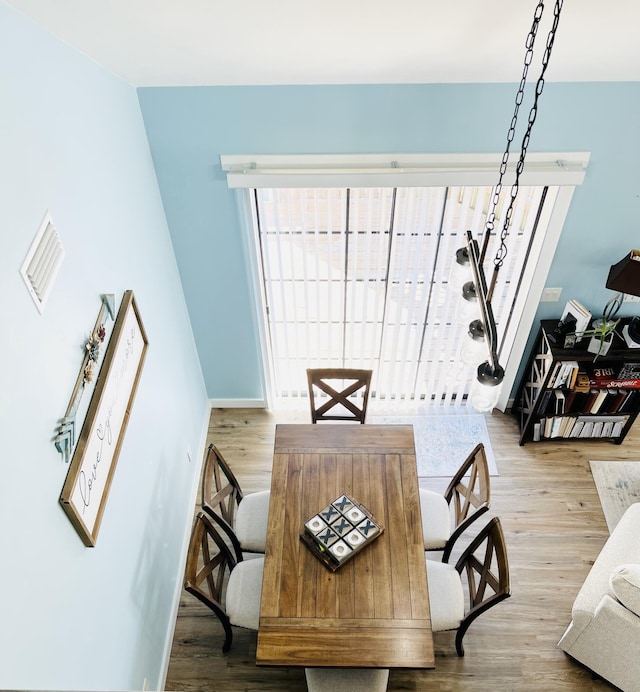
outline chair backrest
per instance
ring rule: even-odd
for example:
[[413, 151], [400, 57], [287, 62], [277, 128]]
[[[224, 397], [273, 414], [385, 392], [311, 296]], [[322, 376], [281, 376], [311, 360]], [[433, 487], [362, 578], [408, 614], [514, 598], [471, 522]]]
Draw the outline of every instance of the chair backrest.
[[[307, 374], [312, 423], [323, 420], [346, 421], [356, 421], [364, 424], [365, 420], [372, 374], [372, 370], [337, 368], [307, 369]], [[316, 399], [322, 399], [317, 406]], [[329, 399], [325, 401], [322, 393]], [[340, 383], [337, 389], [335, 383]], [[341, 408], [332, 411], [337, 406]]]
[[233, 547], [237, 561], [242, 561], [242, 551], [238, 540], [233, 530], [236, 509], [243, 498], [243, 493], [235, 476], [215, 445], [209, 444], [203, 470], [201, 501], [201, 507], [217, 524]]
[[202, 512], [198, 512], [191, 533], [185, 572], [184, 588], [212, 610], [220, 620], [225, 631], [225, 641], [222, 651], [227, 652], [231, 644], [232, 635], [231, 624], [223, 606], [223, 589], [225, 582], [225, 574], [236, 566], [237, 560], [222, 536], [218, 531], [209, 517]]
[[505, 540], [499, 517], [494, 517], [483, 528], [462, 553], [455, 566], [461, 577], [465, 576], [469, 592], [469, 607], [456, 634], [456, 647], [459, 655], [463, 655], [462, 639], [469, 626], [479, 615], [511, 595], [509, 567]]
[[468, 456], [449, 483], [444, 495], [447, 502], [454, 510], [454, 529], [448, 541], [442, 559], [447, 562], [453, 545], [459, 536], [476, 520], [490, 508], [490, 474], [484, 445], [480, 442]]

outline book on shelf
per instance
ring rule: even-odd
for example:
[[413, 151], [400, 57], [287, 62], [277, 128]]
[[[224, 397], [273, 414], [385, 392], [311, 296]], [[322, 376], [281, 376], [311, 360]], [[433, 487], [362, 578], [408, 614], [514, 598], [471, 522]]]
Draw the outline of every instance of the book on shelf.
[[611, 437], [619, 437], [622, 433], [623, 428], [626, 423], [626, 421], [618, 421], [613, 423], [612, 434], [611, 432]]
[[590, 420], [585, 420], [581, 431], [579, 437], [582, 438], [591, 437], [592, 435], [593, 427], [594, 423]]
[[562, 416], [554, 416], [552, 419], [552, 423], [550, 435], [551, 438], [555, 438], [560, 436], [560, 432], [563, 421], [564, 420]]
[[616, 397], [612, 402], [608, 412], [614, 414], [612, 413], [617, 413], [627, 397], [629, 393], [629, 390], [623, 389], [616, 389]]
[[574, 438], [579, 437], [581, 431], [584, 425], [584, 421], [580, 419], [575, 420], [575, 421], [570, 433], [570, 437]]
[[565, 413], [565, 393], [561, 390], [554, 390], [555, 404], [555, 415], [561, 415]]
[[634, 410], [633, 409], [637, 406], [637, 402], [639, 394], [639, 390], [635, 389], [630, 389], [628, 392], [626, 397], [618, 409], [618, 413], [627, 413]]
[[562, 367], [563, 362], [559, 360], [555, 362], [555, 363], [549, 375], [547, 383], [547, 387], [552, 388], [555, 386], [555, 382]]
[[540, 441], [541, 437], [541, 422], [535, 422], [533, 428], [533, 433], [532, 437], [534, 442]]
[[582, 411], [587, 413], [591, 412], [591, 410], [596, 400], [600, 390], [592, 387], [588, 393], [583, 405]]
[[596, 390], [597, 392], [590, 409], [589, 408], [589, 412], [593, 414], [597, 414], [601, 409], [606, 399], [607, 395], [607, 389], [599, 389], [601, 390]]
[[542, 394], [540, 398], [540, 402], [539, 402], [537, 411], [539, 415], [544, 414], [548, 408], [549, 402], [554, 391], [550, 389], [546, 389]]
[[620, 390], [616, 388], [608, 388], [606, 391], [606, 397], [601, 407], [600, 411], [604, 413], [614, 413], [614, 405], [616, 405], [619, 399], [620, 394]]
[[586, 403], [589, 396], [589, 392], [576, 391], [575, 395], [572, 399], [571, 406], [568, 411], [572, 413], [579, 413], [584, 411], [586, 407]]
[[560, 427], [559, 434], [561, 437], [566, 438], [570, 437], [571, 431], [574, 426], [576, 421], [576, 417], [572, 416], [566, 416], [562, 419], [562, 423]]
[[587, 330], [592, 317], [591, 312], [586, 309], [583, 305], [576, 300], [574, 299], [568, 301], [562, 314], [561, 321], [570, 321], [573, 317], [576, 322], [575, 328], [576, 336], [576, 342], [579, 342], [582, 338], [581, 333]]
[[556, 374], [556, 376], [552, 384], [553, 388], [571, 388], [572, 383], [575, 387], [575, 383], [578, 373], [578, 363], [575, 361], [563, 361]]
[[603, 429], [602, 427], [601, 437], [611, 437], [613, 428], [613, 423], [611, 420], [607, 420], [607, 421], [603, 423]]
[[535, 442], [540, 439], [569, 438], [608, 438], [619, 437], [629, 418], [628, 416], [618, 416], [566, 415], [564, 416], [549, 416], [541, 419], [533, 427], [533, 438]]
[[571, 389], [573, 390], [568, 390], [565, 394], [565, 412], [568, 413], [575, 411], [574, 406], [579, 393], [575, 390]]

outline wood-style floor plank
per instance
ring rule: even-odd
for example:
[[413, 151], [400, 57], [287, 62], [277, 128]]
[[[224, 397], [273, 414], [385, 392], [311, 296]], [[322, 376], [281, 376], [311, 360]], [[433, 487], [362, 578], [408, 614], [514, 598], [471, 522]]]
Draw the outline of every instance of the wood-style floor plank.
[[[590, 459], [640, 460], [640, 424], [620, 446], [607, 442], [564, 443], [551, 441], [519, 447], [516, 418], [498, 413], [486, 418], [500, 476], [492, 477], [492, 507], [486, 517], [500, 516], [507, 541], [512, 581], [512, 597], [477, 619], [465, 636], [465, 657], [456, 656], [452, 633], [435, 633], [436, 670], [391, 670], [388, 690], [478, 691], [537, 690], [608, 690], [613, 688], [558, 650], [556, 644], [570, 620], [572, 602], [599, 551], [609, 534], [588, 464]], [[256, 633], [235, 627], [232, 650], [226, 655], [221, 654], [223, 631], [215, 616], [188, 593], [182, 595], [166, 684], [166, 690], [274, 691], [306, 691], [303, 670], [292, 668], [258, 668], [255, 664]], [[265, 410], [213, 409], [208, 435], [232, 466], [245, 492], [269, 489], [276, 422], [308, 422], [308, 412], [277, 414]], [[420, 486], [442, 491], [447, 479], [420, 479]]]

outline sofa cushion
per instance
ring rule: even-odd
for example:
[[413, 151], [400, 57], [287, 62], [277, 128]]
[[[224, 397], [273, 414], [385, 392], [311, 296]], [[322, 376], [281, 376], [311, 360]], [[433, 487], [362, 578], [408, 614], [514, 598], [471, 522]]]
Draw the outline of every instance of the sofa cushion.
[[609, 583], [612, 593], [624, 606], [635, 614], [640, 616], [640, 564], [632, 563], [634, 564], [624, 564], [617, 567], [611, 572]]
[[621, 564], [640, 563], [640, 542], [638, 538], [638, 532], [640, 525], [640, 501], [631, 505], [625, 512], [603, 547], [590, 570], [573, 604], [572, 617], [574, 621], [579, 620], [584, 622], [576, 629], [581, 630], [585, 622], [591, 618], [604, 594], [610, 592], [609, 581], [612, 570]]

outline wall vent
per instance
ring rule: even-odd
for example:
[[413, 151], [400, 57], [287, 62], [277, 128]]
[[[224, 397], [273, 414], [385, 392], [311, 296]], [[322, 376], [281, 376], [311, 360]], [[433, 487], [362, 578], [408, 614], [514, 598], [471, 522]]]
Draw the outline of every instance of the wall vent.
[[21, 269], [21, 274], [34, 301], [40, 313], [42, 313], [65, 255], [64, 249], [49, 212], [47, 212], [29, 250]]

